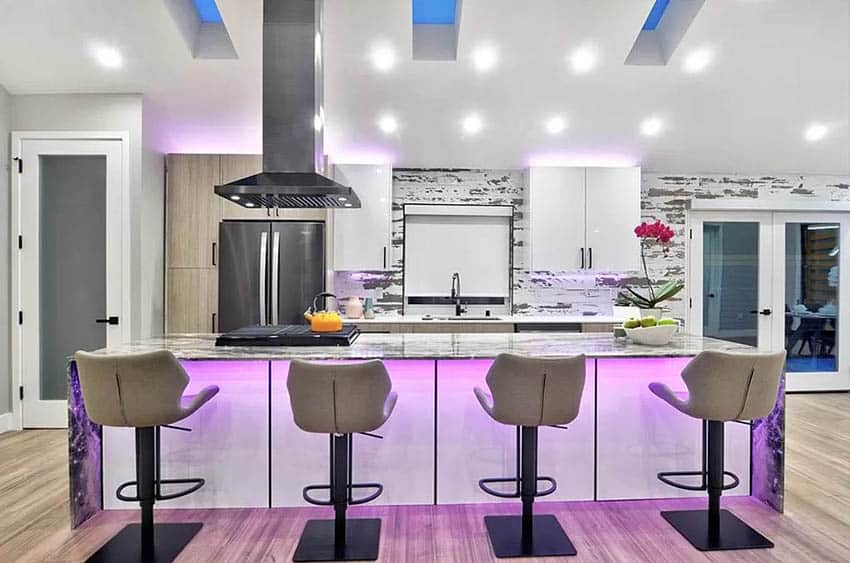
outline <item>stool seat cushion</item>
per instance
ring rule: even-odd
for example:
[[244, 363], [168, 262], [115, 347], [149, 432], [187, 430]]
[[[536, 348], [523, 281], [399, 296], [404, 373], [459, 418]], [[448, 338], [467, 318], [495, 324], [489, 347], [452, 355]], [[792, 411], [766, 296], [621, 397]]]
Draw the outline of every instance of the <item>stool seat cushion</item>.
[[738, 420], [747, 421], [766, 417], [772, 410], [776, 402], [785, 359], [785, 352], [769, 353], [731, 353], [710, 351], [699, 354], [682, 370], [682, 377], [688, 390], [688, 398], [681, 398], [667, 386], [655, 381], [648, 386], [651, 392], [681, 412], [692, 417], [705, 420], [726, 421]]
[[335, 434], [344, 434], [373, 431], [382, 426], [390, 416], [397, 402], [397, 394], [391, 391], [391, 381], [383, 363], [377, 360], [352, 364], [332, 363], [311, 363], [293, 360], [290, 365], [287, 383], [294, 420], [298, 427], [308, 432]]
[[508, 354], [501, 354], [496, 359], [488, 372], [486, 380], [490, 393], [480, 388], [474, 388], [474, 393], [485, 412], [498, 422], [518, 426], [533, 426], [567, 424], [577, 418], [585, 380], [585, 359], [583, 355], [560, 358], [531, 358]]
[[216, 395], [220, 389], [216, 386], [208, 386], [184, 403], [183, 393], [189, 381], [188, 375], [173, 355], [167, 351], [121, 355], [109, 355], [95, 354], [79, 351], [75, 355], [86, 411], [91, 420], [104, 426], [133, 427], [140, 428], [172, 424], [190, 416]]

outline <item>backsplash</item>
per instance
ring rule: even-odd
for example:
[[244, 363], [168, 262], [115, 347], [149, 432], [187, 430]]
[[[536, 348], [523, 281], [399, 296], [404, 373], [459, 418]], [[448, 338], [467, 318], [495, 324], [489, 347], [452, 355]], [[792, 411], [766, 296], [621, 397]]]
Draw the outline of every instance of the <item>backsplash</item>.
[[376, 314], [396, 314], [402, 310], [403, 205], [409, 203], [438, 203], [480, 205], [514, 205], [514, 219], [513, 271], [513, 313], [521, 315], [548, 315], [581, 314], [586, 311], [609, 315], [622, 277], [616, 274], [590, 274], [574, 272], [528, 271], [527, 242], [528, 229], [526, 170], [394, 169], [393, 176], [392, 247], [390, 253], [390, 270], [361, 272], [339, 271], [334, 274], [334, 291], [341, 296], [374, 297]]
[[[571, 315], [592, 312], [609, 315], [619, 289], [625, 283], [640, 284], [642, 280], [620, 273], [599, 273], [527, 271], [527, 175], [525, 170], [394, 169], [393, 174], [393, 242], [391, 252], [391, 267], [390, 271], [334, 272], [335, 293], [342, 296], [374, 297], [377, 314], [396, 314], [402, 310], [402, 284], [403, 204], [408, 203], [447, 203], [489, 205], [514, 205], [514, 244], [513, 311], [519, 315]], [[713, 174], [691, 175], [644, 172], [642, 176], [642, 214], [645, 221], [663, 220], [676, 231], [669, 254], [664, 256], [657, 252], [647, 256], [650, 275], [659, 283], [672, 279], [684, 279], [686, 274], [686, 240], [685, 225], [687, 204], [693, 199], [761, 199], [779, 203], [799, 200], [850, 201], [850, 177], [826, 176], [752, 176]], [[684, 302], [680, 299], [669, 302], [672, 315], [683, 319], [685, 312]]]

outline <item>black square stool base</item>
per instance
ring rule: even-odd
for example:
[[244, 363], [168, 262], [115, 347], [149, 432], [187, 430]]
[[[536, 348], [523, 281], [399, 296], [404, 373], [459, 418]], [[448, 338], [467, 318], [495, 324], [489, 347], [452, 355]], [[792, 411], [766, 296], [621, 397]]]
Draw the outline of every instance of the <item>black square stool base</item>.
[[488, 516], [484, 518], [491, 545], [497, 558], [508, 558], [532, 556], [575, 556], [577, 551], [554, 515], [534, 515], [533, 520], [533, 541], [528, 545], [524, 546], [522, 540], [522, 516]]
[[87, 563], [171, 563], [190, 542], [202, 527], [203, 523], [166, 523], [154, 525], [154, 536], [155, 540], [154, 553], [143, 557], [141, 543], [141, 524], [129, 524], [99, 549], [96, 553], [87, 559]]
[[346, 523], [346, 543], [337, 553], [334, 543], [334, 520], [309, 520], [304, 529], [293, 557], [294, 562], [320, 561], [373, 561], [378, 559], [379, 550], [381, 519], [348, 519]]
[[666, 520], [686, 539], [697, 549], [701, 551], [714, 551], [773, 548], [773, 543], [727, 510], [720, 510], [720, 532], [717, 538], [710, 538], [708, 531], [708, 510], [691, 510], [689, 511], [669, 511], [661, 512], [662, 517]]

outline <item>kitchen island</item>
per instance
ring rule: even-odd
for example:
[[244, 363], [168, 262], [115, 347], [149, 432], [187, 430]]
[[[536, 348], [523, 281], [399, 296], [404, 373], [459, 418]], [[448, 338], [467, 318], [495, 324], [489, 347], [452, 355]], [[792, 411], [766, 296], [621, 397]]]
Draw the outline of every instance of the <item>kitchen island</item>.
[[[512, 476], [515, 470], [515, 430], [492, 421], [479, 406], [471, 390], [481, 385], [494, 356], [505, 352], [545, 358], [583, 353], [587, 356], [587, 376], [579, 417], [566, 429], [542, 427], [540, 438], [540, 472], [556, 479], [560, 487], [550, 500], [623, 500], [702, 495], [665, 486], [656, 479], [657, 472], [697, 469], [701, 463], [701, 423], [675, 411], [648, 391], [648, 383], [659, 380], [677, 391], [686, 390], [678, 374], [690, 358], [705, 350], [747, 351], [750, 347], [682, 334], [664, 347], [647, 347], [613, 339], [609, 334], [518, 333], [514, 334], [362, 334], [351, 347], [215, 347], [215, 335], [181, 335], [150, 339], [100, 351], [106, 355], [166, 349], [174, 353], [191, 377], [187, 395], [209, 384], [220, 385], [221, 392], [208, 406], [181, 423], [193, 432], [162, 430], [163, 476], [173, 478], [204, 477], [207, 485], [193, 495], [158, 505], [167, 508], [277, 507], [303, 505], [302, 487], [327, 481], [327, 436], [304, 433], [294, 425], [285, 385], [290, 360], [333, 361], [384, 360], [399, 398], [394, 414], [379, 432], [384, 439], [354, 436], [354, 480], [384, 483], [385, 491], [377, 504], [440, 504], [494, 502], [477, 488], [478, 478]], [[70, 443], [72, 523], [77, 526], [99, 510], [128, 507], [113, 496], [118, 483], [134, 479], [134, 449], [131, 429], [98, 427], [87, 418], [74, 363], [70, 364]], [[781, 512], [784, 471], [784, 393], [781, 389], [772, 416], [751, 425], [727, 424], [726, 467], [741, 476], [741, 484], [725, 494], [753, 495]]]

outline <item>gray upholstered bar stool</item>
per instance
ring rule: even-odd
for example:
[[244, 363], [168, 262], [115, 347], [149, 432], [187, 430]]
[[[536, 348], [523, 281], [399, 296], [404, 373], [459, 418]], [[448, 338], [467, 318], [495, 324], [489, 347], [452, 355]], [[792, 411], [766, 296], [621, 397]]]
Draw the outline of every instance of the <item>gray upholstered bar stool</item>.
[[[378, 437], [370, 433], [382, 426], [392, 413], [398, 396], [391, 389], [391, 381], [382, 361], [372, 361], [354, 364], [316, 364], [293, 360], [290, 366], [287, 383], [295, 425], [307, 432], [328, 434], [330, 443], [330, 483], [326, 485], [313, 485], [303, 488], [302, 496], [310, 504], [334, 506], [335, 520], [308, 520], [292, 559], [300, 561], [376, 560], [378, 556], [381, 519], [346, 519], [346, 511], [349, 505], [360, 505], [375, 499], [383, 492], [383, 485], [376, 483], [352, 483], [352, 434], [357, 433]], [[354, 489], [374, 489], [372, 493], [362, 498], [353, 499]], [[328, 500], [318, 499], [309, 493], [319, 490], [329, 490]]]
[[[195, 492], [203, 486], [204, 479], [162, 479], [160, 460], [160, 427], [188, 430], [171, 425], [192, 415], [219, 392], [218, 386], [209, 386], [183, 404], [183, 393], [189, 381], [188, 375], [169, 351], [125, 355], [97, 355], [81, 352], [75, 354], [86, 411], [90, 419], [99, 425], [135, 428], [136, 461], [136, 480], [121, 484], [115, 493], [120, 500], [141, 503], [141, 524], [129, 524], [87, 560], [91, 562], [116, 562], [125, 563], [139, 561], [160, 563], [173, 561], [202, 527], [202, 523], [178, 523], [154, 524], [153, 509], [155, 501], [174, 499]], [[162, 485], [189, 485], [185, 490], [163, 494]], [[126, 496], [124, 490], [135, 486], [136, 496]]]
[[[485, 379], [492, 395], [478, 387], [474, 392], [484, 410], [497, 422], [517, 427], [517, 477], [480, 479], [479, 486], [484, 492], [502, 498], [520, 498], [522, 503], [522, 516], [485, 516], [485, 524], [496, 557], [550, 556], [576, 555], [576, 550], [554, 515], [533, 515], [534, 498], [554, 493], [558, 485], [552, 477], [538, 477], [538, 427], [543, 426], [563, 427], [577, 418], [585, 381], [585, 359], [583, 355], [565, 358], [539, 359], [502, 354], [495, 359]], [[494, 490], [490, 485], [498, 483], [514, 483], [516, 487], [511, 493]], [[549, 485], [543, 491], [538, 490], [538, 480]]]
[[[702, 453], [703, 467], [698, 471], [661, 472], [657, 477], [664, 483], [685, 490], [708, 491], [708, 510], [666, 511], [660, 514], [698, 550], [708, 551], [763, 548], [773, 548], [773, 543], [728, 511], [719, 509], [721, 493], [738, 485], [740, 481], [736, 475], [724, 470], [724, 422], [748, 422], [767, 417], [773, 409], [776, 402], [785, 359], [785, 351], [769, 354], [747, 353], [726, 353], [709, 351], [697, 355], [681, 372], [688, 391], [687, 400], [680, 398], [666, 386], [660, 383], [651, 383], [648, 388], [656, 395], [684, 414], [703, 421]], [[701, 485], [682, 484], [671, 478], [682, 476], [701, 476]], [[726, 477], [730, 477], [730, 483], [724, 483]]]

